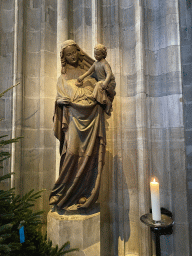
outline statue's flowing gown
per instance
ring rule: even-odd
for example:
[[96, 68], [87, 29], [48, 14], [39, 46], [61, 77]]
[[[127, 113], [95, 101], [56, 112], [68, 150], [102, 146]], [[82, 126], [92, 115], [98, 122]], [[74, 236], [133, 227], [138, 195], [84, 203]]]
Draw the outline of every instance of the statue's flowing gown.
[[[63, 209], [70, 209], [74, 210], [78, 208], [87, 208], [94, 204], [98, 197], [100, 184], [101, 174], [104, 162], [105, 147], [106, 141], [104, 112], [100, 104], [93, 98], [92, 93], [96, 79], [89, 77], [83, 81], [83, 86], [79, 87], [75, 85], [77, 78], [85, 72], [85, 70], [79, 67], [76, 68], [69, 66], [66, 73], [61, 75], [58, 80], [57, 87], [57, 95], [55, 107], [54, 122], [54, 129], [55, 135], [60, 141], [60, 151], [61, 155], [59, 177], [55, 184], [50, 196], [50, 203], [54, 204]], [[80, 198], [86, 197], [86, 201], [83, 205], [78, 204]], [[61, 101], [65, 104], [63, 105], [57, 103]]]

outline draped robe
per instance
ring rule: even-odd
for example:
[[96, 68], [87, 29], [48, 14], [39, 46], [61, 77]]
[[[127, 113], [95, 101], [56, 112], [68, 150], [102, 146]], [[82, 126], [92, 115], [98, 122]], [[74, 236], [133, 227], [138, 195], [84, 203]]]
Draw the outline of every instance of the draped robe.
[[[55, 106], [54, 123], [54, 133], [56, 138], [60, 140], [60, 155], [61, 153], [59, 176], [50, 195], [50, 204], [56, 205], [60, 208], [68, 210], [75, 210], [79, 208], [87, 208], [92, 206], [98, 198], [102, 168], [104, 164], [105, 146], [106, 142], [105, 125], [104, 111], [101, 106], [92, 96], [93, 89], [96, 82], [94, 78], [88, 77], [83, 81], [83, 85], [79, 87], [75, 85], [77, 78], [85, 72], [85, 70], [79, 67], [74, 67], [69, 65], [67, 68], [66, 74], [62, 74], [58, 79], [57, 86], [57, 94]], [[86, 197], [86, 201], [83, 205], [78, 203], [80, 198]]]

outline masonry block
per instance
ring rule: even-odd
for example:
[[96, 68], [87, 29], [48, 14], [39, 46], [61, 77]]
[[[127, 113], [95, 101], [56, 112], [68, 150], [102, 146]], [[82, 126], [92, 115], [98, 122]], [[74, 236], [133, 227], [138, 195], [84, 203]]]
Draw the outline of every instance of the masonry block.
[[[69, 255], [86, 256], [93, 256], [94, 254], [90, 247], [94, 246], [98, 254], [94, 255], [100, 255], [99, 251], [100, 233], [100, 213], [96, 208], [89, 213], [81, 214], [71, 214], [65, 211], [49, 211], [47, 218], [47, 233], [48, 239], [52, 240], [53, 244], [54, 245], [58, 244], [60, 248], [65, 242], [70, 241], [70, 248], [79, 248], [80, 251]], [[85, 252], [87, 251], [91, 251], [91, 254]]]

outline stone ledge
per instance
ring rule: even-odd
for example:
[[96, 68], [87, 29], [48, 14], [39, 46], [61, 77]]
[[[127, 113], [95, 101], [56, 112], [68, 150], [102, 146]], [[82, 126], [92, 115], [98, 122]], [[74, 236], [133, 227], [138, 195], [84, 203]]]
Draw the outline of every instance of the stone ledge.
[[65, 242], [69, 241], [72, 248], [78, 248], [81, 250], [70, 255], [84, 256], [82, 255], [89, 256], [94, 256], [93, 252], [97, 254], [94, 255], [100, 255], [100, 212], [83, 214], [74, 214], [66, 213], [62, 214], [57, 212], [49, 211], [47, 218], [47, 235], [48, 239], [52, 240], [53, 245], [59, 244], [58, 245], [60, 248]]

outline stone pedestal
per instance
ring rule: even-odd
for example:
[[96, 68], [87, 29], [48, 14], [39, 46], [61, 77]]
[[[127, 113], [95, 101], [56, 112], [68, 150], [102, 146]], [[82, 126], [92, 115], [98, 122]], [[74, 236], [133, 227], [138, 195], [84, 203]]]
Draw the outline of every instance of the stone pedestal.
[[77, 256], [100, 256], [100, 213], [98, 209], [94, 209], [88, 213], [83, 213], [75, 214], [64, 211], [49, 211], [47, 218], [47, 233], [48, 239], [52, 240], [53, 244], [54, 245], [58, 244], [59, 248], [66, 242], [69, 241], [70, 243], [70, 248], [79, 248], [80, 251], [76, 252], [70, 253], [70, 255]]

